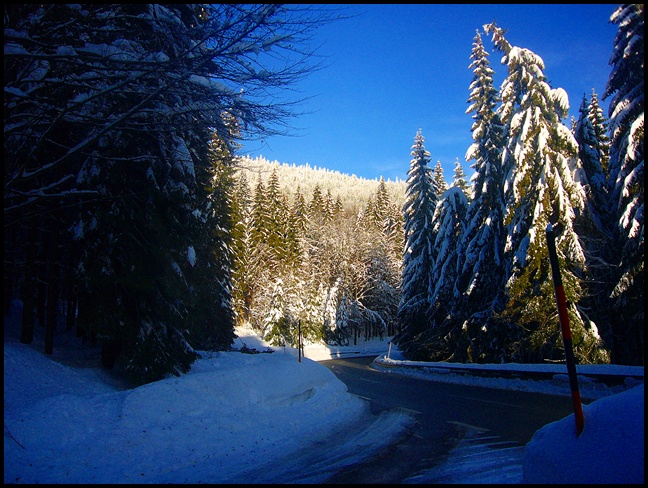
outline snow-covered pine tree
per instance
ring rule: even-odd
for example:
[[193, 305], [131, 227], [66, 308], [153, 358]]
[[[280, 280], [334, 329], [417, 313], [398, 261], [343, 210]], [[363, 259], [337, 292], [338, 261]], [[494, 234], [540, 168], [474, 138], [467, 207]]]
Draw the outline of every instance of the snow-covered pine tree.
[[232, 201], [232, 216], [233, 226], [232, 230], [233, 276], [232, 291], [235, 320], [237, 325], [242, 325], [250, 322], [254, 288], [253, 281], [254, 272], [255, 260], [252, 232], [252, 198], [246, 172], [239, 170], [235, 176], [236, 181]]
[[503, 310], [505, 276], [502, 268], [505, 237], [503, 222], [505, 211], [503, 188], [502, 158], [503, 146], [503, 128], [496, 110], [499, 99], [497, 90], [493, 83], [493, 72], [479, 30], [474, 39], [470, 68], [475, 72], [470, 86], [469, 107], [466, 112], [472, 112], [474, 121], [472, 126], [473, 142], [465, 156], [467, 161], [474, 160], [472, 183], [473, 196], [468, 208], [466, 218], [466, 229], [458, 244], [458, 253], [461, 258], [461, 266], [458, 270], [457, 286], [461, 294], [459, 308], [463, 313], [465, 340], [455, 352], [455, 359], [466, 361], [484, 361], [490, 359], [493, 348], [484, 328], [489, 331], [491, 318]]
[[437, 197], [440, 199], [445, 191], [447, 190], [448, 186], [445, 180], [444, 171], [441, 162], [438, 160], [433, 170], [433, 176], [437, 190]]
[[306, 229], [308, 216], [308, 208], [303, 194], [299, 185], [298, 185], [295, 191], [293, 198], [292, 212], [295, 217], [295, 223], [299, 235], [302, 236], [304, 235]]
[[266, 208], [267, 216], [265, 241], [270, 251], [269, 259], [279, 268], [284, 268], [296, 265], [299, 253], [297, 236], [295, 232], [295, 226], [292, 220], [292, 216], [287, 197], [281, 189], [277, 173], [274, 169], [269, 177], [264, 194], [260, 197], [265, 199], [264, 204]]
[[[503, 35], [503, 31], [493, 23], [483, 26], [486, 32], [493, 35], [493, 43], [504, 55], [502, 61], [509, 69], [500, 91], [502, 102], [498, 112], [508, 134], [503, 155], [505, 201], [507, 210], [505, 221], [507, 235], [505, 258], [507, 304], [501, 318], [518, 329], [507, 341], [510, 350], [504, 352], [507, 360], [536, 361], [562, 357], [562, 343], [557, 316], [545, 232], [551, 222], [557, 235], [557, 246], [569, 312], [575, 353], [581, 362], [596, 362], [608, 360], [595, 325], [583, 318], [577, 307], [583, 293], [580, 280], [585, 262], [584, 252], [573, 226], [576, 215], [584, 207], [585, 193], [574, 176], [578, 169], [577, 144], [570, 130], [561, 123], [569, 108], [568, 96], [562, 88], [552, 89], [544, 77], [544, 61], [530, 50], [510, 45]], [[489, 331], [499, 337], [499, 331]], [[520, 334], [525, 337], [519, 342]]]
[[607, 182], [609, 175], [609, 158], [610, 150], [609, 127], [608, 120], [603, 111], [598, 100], [598, 96], [593, 88], [588, 108], [588, 116], [592, 124], [597, 144], [596, 149], [600, 156], [600, 163]]
[[[579, 111], [579, 117], [574, 129], [574, 136], [578, 144], [578, 155], [583, 171], [584, 179], [582, 183], [586, 193], [586, 199], [584, 211], [582, 217], [590, 223], [598, 232], [608, 236], [610, 229], [606, 228], [609, 221], [607, 181], [603, 168], [604, 155], [601, 151], [602, 144], [594, 128], [590, 115], [590, 103], [584, 94]], [[597, 238], [590, 234], [590, 238]], [[609, 247], [605, 245], [600, 247]]]
[[609, 189], [615, 230], [615, 249], [619, 251], [618, 274], [615, 280], [612, 296], [615, 300], [614, 347], [615, 362], [631, 364], [643, 364], [644, 360], [644, 134], [644, 4], [624, 4], [615, 9], [609, 20], [618, 26], [610, 62], [612, 69], [607, 84], [603, 99], [611, 98], [609, 107], [610, 123], [610, 134]]
[[578, 153], [582, 168], [581, 179], [586, 195], [585, 206], [582, 213], [575, 219], [574, 226], [583, 244], [586, 261], [583, 278], [585, 290], [581, 308], [595, 323], [599, 324], [601, 336], [609, 348], [613, 343], [613, 339], [611, 326], [612, 318], [610, 314], [612, 310], [609, 298], [612, 269], [611, 263], [615, 260], [612, 239], [612, 233], [606, 175], [603, 168], [605, 141], [599, 139], [599, 133], [595, 130], [591, 115], [592, 105], [584, 94], [583, 98], [579, 111], [579, 117], [573, 128], [574, 136], [578, 144]]
[[298, 319], [295, 314], [292, 306], [294, 301], [290, 286], [286, 287], [283, 278], [277, 276], [271, 283], [270, 287], [264, 295], [267, 299], [263, 305], [256, 310], [260, 317], [262, 337], [271, 344], [279, 346], [292, 346], [298, 343]]
[[[374, 311], [376, 315], [381, 317], [381, 321], [374, 321], [373, 326], [377, 328], [372, 332], [372, 336], [380, 335], [381, 337], [385, 334], [393, 336], [396, 332], [398, 308], [400, 297], [400, 267], [392, 253], [387, 237], [382, 233], [375, 233], [373, 239], [367, 242], [365, 248], [365, 259], [364, 263], [367, 275], [367, 285], [366, 290], [363, 294], [363, 302], [368, 310]], [[382, 329], [384, 323], [386, 330]]]
[[257, 182], [254, 189], [251, 213], [252, 217], [252, 228], [255, 242], [259, 242], [266, 243], [269, 237], [268, 227], [270, 226], [270, 210], [266, 196], [267, 190], [261, 174], [259, 173], [257, 178]]
[[453, 178], [453, 185], [461, 189], [465, 193], [466, 198], [470, 200], [471, 196], [471, 189], [469, 184], [467, 183], [465, 173], [461, 164], [458, 158], [455, 161], [454, 171]]
[[[234, 162], [233, 151], [237, 146], [215, 136], [210, 144], [208, 156], [212, 165], [208, 167], [196, 165], [196, 173], [204, 172], [204, 176], [197, 175], [197, 180], [210, 183], [204, 188], [208, 196], [198, 212], [194, 211], [200, 225], [196, 230], [196, 236], [192, 236], [192, 245], [187, 249], [187, 260], [179, 265], [190, 287], [189, 312], [185, 318], [190, 342], [193, 348], [201, 350], [218, 350], [229, 349], [235, 337], [233, 329], [235, 321], [232, 291], [234, 262], [233, 235], [234, 218], [233, 197], [236, 189], [234, 181]], [[237, 130], [235, 120], [229, 117], [233, 132]]]
[[320, 220], [324, 218], [325, 212], [325, 203], [321, 188], [319, 184], [316, 184], [313, 190], [312, 196], [309, 205], [309, 214], [312, 219]]
[[420, 356], [418, 339], [429, 327], [428, 312], [430, 305], [429, 301], [433, 272], [435, 266], [433, 220], [440, 190], [429, 166], [430, 154], [425, 148], [423, 133], [419, 130], [415, 137], [411, 152], [412, 157], [408, 174], [406, 200], [403, 206], [405, 237], [401, 286], [401, 300], [399, 304], [398, 318], [401, 331], [395, 339], [404, 353], [412, 359]]
[[427, 331], [422, 334], [420, 345], [425, 351], [429, 361], [446, 361], [455, 359], [453, 354], [457, 348], [457, 341], [461, 339], [461, 319], [463, 312], [459, 307], [461, 294], [457, 287], [457, 271], [461, 257], [458, 253], [458, 243], [465, 231], [465, 220], [468, 203], [467, 197], [460, 187], [454, 185], [445, 191], [436, 208], [433, 225], [435, 263], [430, 281], [428, 318], [430, 325]]
[[382, 318], [382, 322], [386, 325], [388, 331], [379, 330], [377, 336], [386, 333], [391, 336], [395, 334], [397, 323], [398, 304], [400, 300], [400, 267], [402, 260], [402, 239], [397, 239], [396, 232], [397, 227], [402, 231], [401, 223], [402, 216], [394, 214], [399, 210], [392, 203], [384, 178], [381, 177], [375, 196], [368, 202], [366, 211], [358, 218], [358, 232], [365, 234], [364, 257], [364, 264], [368, 278], [366, 290], [363, 294], [363, 302], [367, 309], [375, 312]]
[[328, 223], [332, 222], [335, 215], [336, 209], [336, 205], [331, 192], [330, 188], [328, 188], [324, 200], [324, 222]]

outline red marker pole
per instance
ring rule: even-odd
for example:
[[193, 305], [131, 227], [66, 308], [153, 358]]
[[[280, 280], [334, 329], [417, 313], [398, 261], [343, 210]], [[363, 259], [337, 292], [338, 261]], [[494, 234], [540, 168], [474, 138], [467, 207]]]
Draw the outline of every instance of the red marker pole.
[[301, 320], [298, 320], [298, 360], [301, 364], [302, 360], [302, 345], [301, 324]]
[[562, 335], [571, 392], [573, 407], [575, 416], [577, 436], [581, 435], [584, 425], [584, 419], [576, 369], [576, 363], [572, 345], [572, 338], [571, 334], [564, 290], [560, 273], [558, 258], [555, 243], [555, 236], [551, 224], [547, 225], [546, 234], [554, 286], [557, 302]]

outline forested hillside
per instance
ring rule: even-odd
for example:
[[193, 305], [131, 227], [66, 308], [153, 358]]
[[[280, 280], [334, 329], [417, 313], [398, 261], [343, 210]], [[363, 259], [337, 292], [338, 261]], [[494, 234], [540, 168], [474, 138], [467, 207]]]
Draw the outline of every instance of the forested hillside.
[[[271, 161], [261, 157], [257, 158], [242, 156], [237, 159], [237, 167], [246, 174], [246, 179], [253, 184], [257, 182], [259, 175], [266, 182], [271, 174], [275, 170], [279, 180], [280, 189], [290, 194], [295, 193], [298, 188], [303, 195], [311, 196], [317, 185], [323, 194], [330, 192], [334, 199], [340, 198], [343, 208], [347, 211], [356, 213], [365, 207], [368, 201], [375, 196], [378, 180], [368, 179], [331, 170], [325, 168], [283, 163], [275, 160]], [[404, 203], [406, 185], [404, 180], [386, 180], [385, 184], [393, 203], [400, 207]]]
[[402, 203], [404, 199], [404, 182], [369, 180], [320, 168], [282, 164], [261, 159], [239, 158], [237, 162], [234, 223], [234, 307], [238, 323], [251, 325], [274, 344], [297, 344], [299, 330], [306, 340], [331, 342], [345, 344], [358, 338], [361, 333], [366, 337], [393, 335], [395, 331], [395, 314], [399, 299], [399, 285], [402, 248]]

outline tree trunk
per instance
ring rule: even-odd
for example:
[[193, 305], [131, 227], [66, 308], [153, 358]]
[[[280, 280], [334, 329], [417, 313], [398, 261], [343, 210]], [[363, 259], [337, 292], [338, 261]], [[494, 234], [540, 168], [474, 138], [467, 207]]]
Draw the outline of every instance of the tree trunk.
[[54, 333], [56, 326], [59, 289], [59, 263], [58, 232], [54, 230], [48, 243], [49, 252], [47, 254], [49, 258], [47, 265], [48, 276], [47, 285], [45, 331], [45, 335], [44, 354], [52, 354], [53, 350]]
[[21, 297], [23, 304], [21, 327], [20, 342], [24, 344], [32, 344], [34, 333], [34, 324], [35, 316], [34, 312], [36, 304], [36, 289], [35, 282], [37, 249], [36, 242], [38, 233], [35, 227], [35, 222], [32, 220], [28, 235], [28, 239], [26, 251], [26, 256], [24, 280], [21, 291]]

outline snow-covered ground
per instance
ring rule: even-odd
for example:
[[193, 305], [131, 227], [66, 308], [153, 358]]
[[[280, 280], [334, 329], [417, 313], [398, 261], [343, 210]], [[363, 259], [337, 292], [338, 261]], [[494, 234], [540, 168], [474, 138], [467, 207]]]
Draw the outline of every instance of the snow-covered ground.
[[[241, 330], [235, 345], [274, 353], [245, 354], [240, 352], [204, 353], [189, 373], [129, 390], [108, 372], [96, 367], [99, 362], [96, 352], [80, 348], [72, 336], [59, 335], [52, 358], [43, 355], [41, 337], [29, 346], [18, 343], [12, 318], [5, 319], [4, 364], [4, 483], [320, 483], [343, 466], [355, 464], [396, 439], [413, 419], [403, 412], [388, 412], [374, 418], [366, 401], [347, 392], [345, 385], [318, 360], [367, 354], [386, 357], [389, 342], [376, 340], [344, 348], [329, 348], [319, 345], [306, 346], [301, 363], [294, 349], [270, 348], [249, 331]], [[468, 436], [441, 466], [405, 482], [479, 482], [496, 483], [543, 482], [586, 483], [590, 482], [643, 483], [643, 383], [623, 391], [596, 392], [599, 399], [584, 407], [586, 427], [581, 436], [576, 438], [573, 415], [540, 429], [525, 448], [489, 449], [482, 439]], [[501, 380], [499, 387], [520, 388], [520, 380]], [[388, 351], [393, 373], [399, 359], [397, 349]], [[446, 381], [461, 381], [459, 375], [442, 374]], [[556, 384], [556, 393], [563, 394], [564, 385]], [[511, 467], [511, 458], [520, 465]]]

